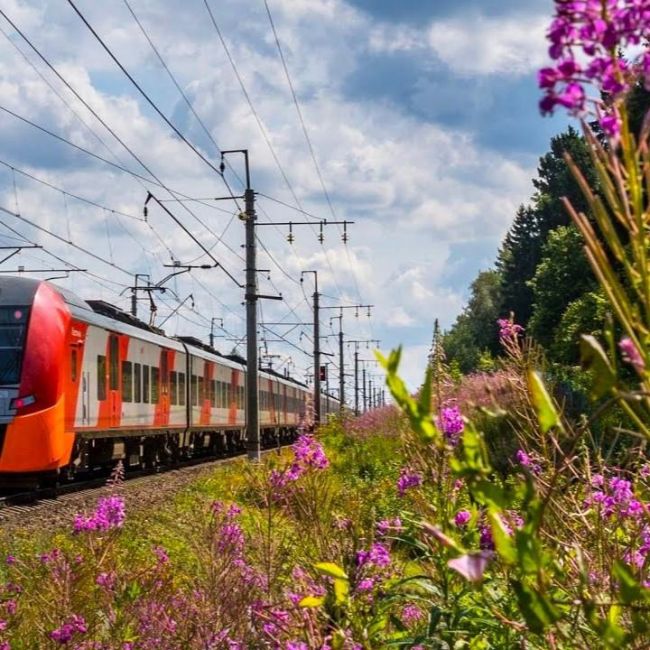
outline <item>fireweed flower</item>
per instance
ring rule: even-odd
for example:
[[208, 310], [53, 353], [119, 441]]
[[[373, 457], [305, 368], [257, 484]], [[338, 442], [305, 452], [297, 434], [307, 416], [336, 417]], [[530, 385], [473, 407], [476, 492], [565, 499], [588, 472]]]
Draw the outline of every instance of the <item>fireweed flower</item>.
[[386, 535], [391, 532], [399, 532], [403, 530], [403, 526], [400, 518], [395, 518], [393, 519], [388, 519], [379, 521], [376, 525], [376, 531], [377, 535], [381, 537]]
[[414, 623], [422, 619], [424, 615], [421, 609], [414, 605], [407, 605], [403, 607], [401, 614], [401, 618], [404, 623], [409, 624]]
[[89, 516], [77, 514], [74, 519], [74, 532], [77, 533], [88, 531], [105, 531], [123, 526], [125, 518], [125, 503], [123, 498], [115, 495], [99, 499], [95, 512]]
[[[573, 115], [584, 115], [590, 102], [596, 100], [596, 114], [602, 129], [609, 138], [616, 139], [620, 132], [620, 119], [615, 105], [631, 88], [639, 75], [648, 89], [650, 80], [650, 53], [646, 48], [630, 63], [618, 54], [647, 42], [650, 36], [650, 13], [647, 0], [589, 0], [577, 1], [555, 0], [556, 13], [547, 33], [550, 57], [554, 60], [553, 66], [541, 69], [538, 74], [538, 85], [544, 94], [539, 107], [543, 114], [552, 113], [558, 105], [566, 108]], [[594, 98], [588, 97], [585, 88], [589, 83], [594, 89]], [[604, 109], [601, 95], [606, 95], [608, 108]]]
[[499, 328], [499, 339], [502, 343], [516, 339], [525, 330], [522, 326], [515, 323], [509, 319], [498, 319], [497, 324]]
[[471, 517], [471, 513], [466, 510], [462, 510], [455, 514], [454, 522], [457, 527], [464, 527], [470, 521]]
[[622, 354], [623, 360], [633, 366], [638, 371], [643, 371], [645, 368], [645, 362], [643, 358], [632, 340], [628, 337], [624, 337], [618, 344]]
[[457, 406], [443, 407], [437, 421], [438, 428], [441, 429], [448, 441], [454, 446], [458, 443], [460, 432], [461, 434], [464, 428], [464, 423], [459, 409]]
[[533, 461], [530, 455], [520, 448], [515, 455], [515, 460], [517, 464], [530, 470], [534, 474], [539, 474], [541, 471], [541, 466]]
[[397, 482], [397, 487], [399, 496], [403, 496], [408, 489], [420, 486], [422, 483], [422, 478], [420, 474], [409, 469], [406, 467], [400, 470], [400, 475]]
[[357, 565], [360, 567], [373, 567], [386, 568], [391, 562], [390, 553], [384, 544], [380, 543], [374, 543], [368, 551], [363, 550], [356, 553]]
[[75, 634], [85, 634], [87, 631], [86, 623], [83, 617], [74, 614], [63, 624], [50, 633], [50, 638], [56, 642], [62, 645], [69, 643]]

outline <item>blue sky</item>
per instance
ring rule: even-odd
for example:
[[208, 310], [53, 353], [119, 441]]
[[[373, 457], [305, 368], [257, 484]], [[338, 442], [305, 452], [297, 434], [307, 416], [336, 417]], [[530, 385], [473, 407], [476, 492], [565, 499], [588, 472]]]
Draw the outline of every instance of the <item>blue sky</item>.
[[[270, 255], [260, 252], [260, 266], [271, 269], [271, 279], [259, 278], [264, 293], [282, 292], [285, 301], [261, 306], [266, 321], [309, 322], [308, 302], [311, 286], [298, 283], [301, 270], [318, 268], [326, 305], [373, 303], [373, 319], [344, 316], [344, 330], [351, 339], [380, 338], [382, 349], [405, 345], [405, 374], [412, 387], [419, 383], [436, 316], [447, 328], [463, 306], [469, 284], [478, 270], [489, 267], [518, 205], [530, 198], [536, 165], [552, 135], [565, 127], [564, 120], [539, 117], [535, 72], [546, 60], [544, 34], [551, 2], [371, 0], [268, 0], [318, 163], [337, 217], [354, 220], [347, 248], [333, 227], [322, 246], [311, 229], [297, 230], [296, 244], [287, 245], [285, 228], [260, 228], [260, 236]], [[201, 1], [128, 0], [219, 147], [250, 149], [254, 189], [293, 205], [296, 199], [309, 213], [333, 219], [298, 121], [262, 0], [210, 0], [210, 4], [256, 112], [291, 187], [283, 179]], [[21, 253], [20, 265], [58, 265], [49, 252], [93, 271], [94, 277], [74, 273], [64, 284], [86, 298], [100, 297], [127, 308], [129, 277], [122, 271], [149, 273], [155, 281], [164, 276], [172, 255], [182, 261], [200, 258], [201, 251], [159, 211], [153, 210], [149, 224], [84, 204], [22, 176], [0, 171], [0, 206], [13, 210], [17, 202], [22, 215], [112, 262], [115, 267], [97, 261], [17, 219], [6, 217], [6, 223], [47, 250]], [[192, 197], [223, 195], [225, 186], [163, 123], [109, 59], [67, 4], [45, 0], [2, 0], [1, 6], [59, 71], [164, 183]], [[61, 101], [4, 36], [0, 35], [1, 104], [90, 150], [148, 176], [1, 18], [2, 29], [65, 101]], [[0, 159], [52, 184], [137, 218], [150, 183], [142, 182], [77, 152], [5, 114], [0, 115]], [[78, 0], [79, 8], [166, 115], [212, 160], [219, 156], [155, 57], [124, 2], [102, 3]], [[173, 287], [180, 297], [193, 293], [195, 312], [182, 310], [165, 324], [170, 334], [192, 334], [206, 340], [211, 316], [223, 317], [231, 339], [243, 336], [242, 292], [222, 273], [209, 271], [178, 277]], [[243, 233], [232, 206], [219, 202], [220, 211], [192, 203], [195, 218], [173, 203], [175, 211], [233, 274], [243, 274], [240, 253]], [[268, 348], [302, 376], [311, 361], [297, 349], [311, 347], [309, 326], [274, 326], [293, 343], [268, 342]], [[260, 196], [260, 220], [302, 220], [300, 214]], [[158, 320], [177, 305], [166, 297]], [[323, 315], [323, 330], [330, 333], [331, 310]], [[0, 227], [4, 245], [17, 234]], [[226, 351], [235, 343], [219, 341]]]

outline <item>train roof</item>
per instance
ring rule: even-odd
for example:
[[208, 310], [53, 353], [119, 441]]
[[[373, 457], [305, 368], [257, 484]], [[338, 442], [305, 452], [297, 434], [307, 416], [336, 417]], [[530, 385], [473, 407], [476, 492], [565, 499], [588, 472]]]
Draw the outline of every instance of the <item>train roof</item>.
[[[234, 368], [244, 369], [247, 361], [241, 356], [223, 354], [192, 336], [168, 337], [162, 329], [149, 325], [118, 307], [102, 300], [83, 300], [73, 292], [57, 285], [50, 284], [60, 294], [74, 316], [84, 322], [180, 351], [187, 351], [196, 356]], [[0, 278], [0, 306], [32, 305], [37, 290], [41, 283], [47, 281], [26, 277], [9, 276]], [[259, 372], [260, 376], [279, 381], [293, 387], [308, 388], [304, 383], [267, 368]]]

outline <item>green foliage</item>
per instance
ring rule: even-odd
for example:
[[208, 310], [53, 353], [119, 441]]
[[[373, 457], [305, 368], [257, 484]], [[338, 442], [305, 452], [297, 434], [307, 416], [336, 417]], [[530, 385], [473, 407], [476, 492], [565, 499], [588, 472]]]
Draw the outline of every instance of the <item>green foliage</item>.
[[[543, 246], [540, 260], [535, 269], [534, 276], [529, 282], [533, 295], [533, 310], [528, 326], [529, 333], [545, 348], [550, 349], [557, 339], [562, 327], [566, 327], [566, 323], [562, 323], [564, 313], [571, 304], [595, 289], [596, 283], [583, 251], [583, 239], [574, 226], [561, 226], [548, 233], [548, 238]], [[574, 317], [581, 318], [582, 331], [586, 330], [583, 315], [577, 313]], [[573, 361], [577, 360], [577, 345], [573, 351]], [[572, 341], [577, 344], [576, 338]]]
[[496, 321], [500, 313], [501, 301], [501, 282], [499, 273], [493, 270], [481, 271], [470, 287], [470, 298], [466, 307], [457, 319], [450, 331], [445, 334], [443, 342], [447, 359], [452, 363], [456, 363], [461, 371], [466, 373], [478, 367], [482, 359], [485, 361], [498, 352], [498, 335]]

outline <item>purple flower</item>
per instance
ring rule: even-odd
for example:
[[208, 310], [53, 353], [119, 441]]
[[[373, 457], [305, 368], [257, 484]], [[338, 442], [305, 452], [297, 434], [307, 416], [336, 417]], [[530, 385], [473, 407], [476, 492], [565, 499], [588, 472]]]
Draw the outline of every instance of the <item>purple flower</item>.
[[623, 360], [632, 365], [637, 371], [641, 371], [645, 369], [645, 362], [633, 341], [628, 337], [624, 337], [618, 344], [622, 354]]
[[309, 648], [307, 644], [301, 641], [290, 641], [288, 642], [287, 642], [285, 650], [309, 650]]
[[453, 446], [458, 443], [459, 436], [464, 428], [464, 423], [459, 409], [457, 406], [443, 407], [437, 421], [438, 427], [443, 433]]
[[457, 512], [454, 518], [454, 522], [457, 527], [464, 527], [470, 521], [471, 517], [471, 513], [466, 510], [462, 510]]
[[482, 525], [479, 529], [479, 545], [481, 549], [486, 550], [494, 550], [494, 542], [490, 526], [486, 525]]
[[593, 476], [592, 474], [591, 485], [594, 487], [600, 487], [604, 486], [605, 480], [602, 474], [594, 474]]
[[404, 623], [408, 625], [409, 624], [414, 623], [422, 619], [424, 615], [421, 609], [415, 605], [410, 604], [403, 607], [401, 614], [401, 618]]
[[521, 466], [528, 467], [531, 463], [530, 458], [524, 450], [520, 449], [515, 453], [515, 459]]
[[420, 486], [422, 483], [422, 478], [420, 474], [405, 467], [400, 470], [400, 475], [397, 482], [397, 487], [399, 496], [404, 496], [405, 492], [409, 489]]
[[357, 562], [358, 566], [362, 567], [366, 566], [371, 567], [378, 567], [383, 568], [389, 565], [391, 561], [390, 553], [383, 543], [376, 543], [371, 546], [370, 550], [366, 551], [362, 550], [357, 552]]
[[96, 584], [102, 587], [108, 591], [113, 590], [116, 580], [116, 574], [113, 572], [102, 572], [98, 574], [96, 580]]
[[5, 559], [7, 565], [10, 566], [14, 565], [16, 562], [16, 558], [15, 556], [10, 554], [11, 555], [7, 555], [6, 560]]
[[365, 592], [370, 591], [375, 587], [375, 582], [373, 578], [363, 578], [358, 584], [356, 588], [358, 592]]
[[83, 617], [73, 614], [64, 624], [50, 633], [50, 638], [61, 645], [65, 645], [72, 639], [75, 634], [85, 634], [87, 631], [86, 623]]
[[[615, 110], [616, 102], [627, 93], [639, 77], [650, 87], [650, 55], [646, 48], [631, 63], [622, 58], [619, 53], [634, 48], [643, 42], [647, 42], [650, 36], [650, 12], [647, 0], [555, 0], [555, 16], [548, 30], [549, 56], [556, 61], [553, 67], [542, 68], [538, 74], [538, 83], [544, 94], [540, 104], [541, 113], [552, 113], [557, 106], [564, 106], [572, 115], [583, 114], [592, 101], [602, 108], [595, 109], [597, 114], [603, 107], [602, 95], [614, 109], [610, 115], [600, 119], [602, 129], [607, 136], [614, 140], [618, 138], [620, 127], [620, 119]], [[593, 89], [593, 99], [587, 98], [586, 87], [588, 83]], [[584, 67], [577, 63], [576, 58], [584, 62]]]
[[376, 526], [376, 531], [378, 536], [384, 536], [392, 531], [399, 532], [403, 530], [402, 521], [397, 517], [393, 519], [388, 519], [379, 521]]
[[499, 338], [502, 343], [514, 340], [525, 330], [521, 325], [515, 323], [510, 319], [498, 319], [497, 323], [499, 327]]
[[86, 516], [79, 514], [75, 516], [74, 523], [74, 533], [89, 531], [105, 531], [123, 526], [125, 518], [125, 503], [123, 498], [113, 494], [112, 496], [100, 498], [94, 513], [90, 516]]

